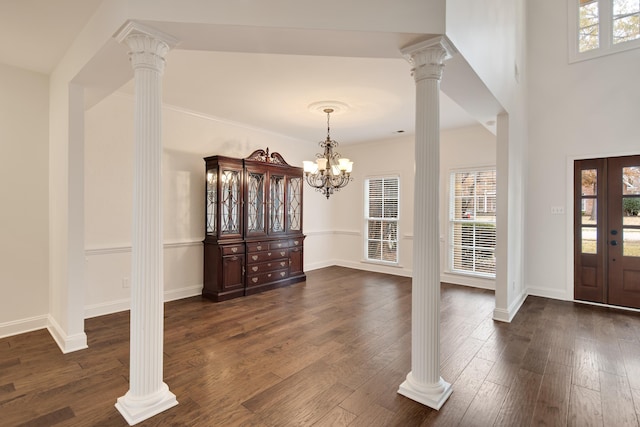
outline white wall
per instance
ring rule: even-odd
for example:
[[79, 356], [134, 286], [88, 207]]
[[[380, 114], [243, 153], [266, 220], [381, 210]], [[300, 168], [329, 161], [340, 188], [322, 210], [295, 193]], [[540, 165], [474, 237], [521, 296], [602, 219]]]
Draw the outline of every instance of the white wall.
[[[400, 135], [394, 138], [374, 142], [341, 146], [340, 153], [354, 161], [353, 182], [332, 196], [328, 203], [331, 203], [334, 231], [330, 247], [334, 264], [343, 266], [406, 276], [411, 276], [412, 266], [413, 201], [414, 187], [414, 136]], [[364, 241], [365, 237], [364, 208], [365, 180], [370, 177], [392, 176], [400, 175], [400, 202], [399, 213], [400, 217], [398, 234], [399, 242], [399, 267], [364, 262]]]
[[49, 254], [48, 213], [48, 76], [0, 64], [0, 158], [0, 197], [1, 201], [0, 216], [1, 231], [0, 244], [0, 337], [11, 334], [45, 326], [48, 309], [49, 290], [48, 285]]
[[[218, 120], [166, 105], [163, 109], [163, 185], [165, 258], [164, 262], [165, 300], [200, 294], [202, 287], [202, 248], [204, 216], [204, 157], [214, 155], [245, 157], [255, 150], [269, 148], [271, 152], [280, 152], [291, 165], [301, 165], [302, 159], [312, 156], [313, 144], [295, 140], [250, 128], [227, 124]], [[130, 275], [133, 168], [133, 97], [117, 93], [108, 97], [85, 113], [85, 250], [87, 273], [87, 283], [85, 313], [89, 317], [129, 308], [129, 289], [124, 287]], [[324, 215], [327, 201], [305, 187], [303, 227], [308, 236], [305, 245], [305, 268], [327, 265], [326, 251], [320, 250], [332, 227], [331, 218]], [[180, 150], [182, 142], [187, 140], [204, 151], [188, 152]]]
[[446, 34], [483, 82], [504, 108], [511, 112], [518, 102], [515, 78], [516, 66], [520, 72], [524, 72], [525, 46], [525, 34], [520, 24], [524, 17], [524, 0], [446, 0]]
[[496, 168], [496, 137], [482, 126], [478, 125], [456, 129], [441, 131], [440, 156], [440, 221], [442, 281], [450, 283], [473, 286], [491, 289], [495, 289], [495, 280], [475, 277], [461, 274], [451, 273], [448, 258], [448, 249], [450, 242], [448, 222], [449, 215], [450, 179], [451, 172], [462, 169], [470, 169], [488, 167]]
[[[502, 106], [502, 111], [496, 111], [498, 151], [497, 162], [498, 179], [497, 262], [495, 320], [511, 321], [526, 297], [524, 262], [526, 256], [525, 245], [525, 203], [524, 198], [528, 139], [527, 124], [527, 79], [530, 74], [527, 63], [526, 5], [530, 3], [523, 0], [447, 0], [446, 34], [456, 47], [482, 82], [480, 86], [488, 88], [492, 97]], [[454, 99], [464, 107], [464, 94], [458, 93]], [[547, 24], [543, 18], [536, 22], [540, 28], [546, 28]], [[559, 45], [565, 45], [564, 38], [561, 43], [553, 42]]]
[[[529, 162], [526, 195], [527, 216], [526, 251], [527, 255], [526, 278], [529, 293], [563, 299], [573, 299], [572, 167], [576, 158], [590, 158], [640, 153], [640, 125], [639, 114], [640, 86], [637, 79], [640, 74], [640, 49], [628, 51], [568, 65], [567, 7], [565, 3], [552, 0], [529, 1], [529, 112]], [[553, 206], [565, 207], [565, 215], [552, 215], [549, 209]]]
[[[353, 182], [327, 199], [305, 184], [304, 196], [305, 269], [309, 270], [329, 265], [339, 265], [408, 276], [412, 273], [414, 162], [414, 138], [409, 135], [371, 143], [340, 146], [340, 153], [355, 160]], [[311, 158], [317, 148], [315, 143], [296, 141], [250, 128], [242, 128], [166, 105], [163, 109], [164, 168], [163, 172], [164, 200], [165, 282], [165, 299], [172, 299], [199, 294], [202, 286], [202, 247], [204, 216], [204, 169], [203, 157], [217, 154], [243, 158], [259, 147], [280, 152], [290, 164], [299, 165], [302, 159]], [[85, 119], [86, 134], [85, 155], [85, 224], [87, 283], [85, 313], [89, 317], [129, 308], [129, 289], [123, 286], [130, 274], [131, 232], [133, 125], [133, 98], [117, 92], [87, 111]], [[401, 180], [400, 267], [385, 267], [363, 262], [363, 222], [364, 181], [366, 177], [399, 173]], [[480, 125], [442, 132], [441, 151], [441, 217], [445, 219], [448, 200], [448, 174], [452, 169], [495, 165], [495, 137]], [[449, 276], [446, 281], [492, 288], [492, 283], [463, 276]], [[204, 152], [186, 152], [180, 150], [181, 142], [186, 140]], [[442, 234], [446, 237], [446, 222], [442, 223]]]
[[[409, 135], [373, 142], [341, 146], [340, 153], [354, 161], [353, 182], [330, 197], [333, 221], [333, 231], [328, 242], [333, 264], [349, 267], [411, 277], [413, 265], [413, 208], [414, 186], [414, 136]], [[441, 131], [440, 158], [440, 188], [441, 252], [442, 279], [447, 282], [490, 288], [494, 288], [494, 281], [475, 278], [457, 274], [452, 274], [448, 271], [446, 253], [448, 234], [449, 173], [455, 169], [490, 166], [496, 166], [496, 146], [495, 137], [481, 125], [451, 130]], [[364, 220], [364, 182], [367, 177], [400, 175], [400, 193], [399, 266], [392, 266], [363, 262], [364, 254], [365, 225]]]

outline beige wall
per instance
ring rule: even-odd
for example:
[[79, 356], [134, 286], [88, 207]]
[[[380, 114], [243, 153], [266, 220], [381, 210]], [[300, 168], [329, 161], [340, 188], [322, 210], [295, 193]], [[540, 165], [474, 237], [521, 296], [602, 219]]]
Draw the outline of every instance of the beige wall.
[[[300, 165], [303, 159], [313, 154], [314, 144], [295, 140], [250, 128], [246, 128], [166, 105], [163, 109], [163, 157], [164, 251], [165, 299], [174, 299], [200, 294], [202, 286], [202, 248], [204, 216], [204, 157], [214, 155], [245, 157], [255, 150], [269, 148], [271, 152], [280, 152], [290, 164]], [[88, 317], [128, 309], [130, 288], [125, 287], [130, 274], [131, 264], [131, 229], [133, 173], [133, 98], [125, 94], [115, 93], [87, 111], [85, 118], [85, 243], [87, 278], [85, 312]], [[325, 265], [320, 258], [325, 253], [314, 249], [322, 246], [322, 239], [331, 228], [330, 218], [325, 217], [322, 210], [327, 202], [305, 188], [304, 229], [313, 231], [306, 241], [305, 258], [306, 266]], [[188, 139], [191, 147], [200, 147], [200, 152], [189, 152], [180, 149]]]
[[[332, 263], [349, 267], [383, 272], [411, 277], [413, 265], [413, 207], [414, 185], [414, 136], [399, 136], [391, 139], [354, 145], [346, 145], [341, 148], [341, 153], [354, 160], [354, 181], [345, 188], [331, 197], [333, 229], [327, 243], [331, 249]], [[446, 256], [447, 238], [448, 174], [453, 170], [462, 168], [492, 166], [496, 166], [496, 154], [495, 137], [482, 126], [478, 125], [452, 130], [441, 131], [440, 168], [441, 173], [440, 182], [441, 254], [441, 265], [444, 280], [455, 283], [494, 288], [494, 280], [480, 280], [465, 276], [446, 274], [448, 270]], [[364, 182], [368, 177], [395, 175], [400, 176], [400, 191], [399, 266], [392, 266], [363, 262], [364, 254], [365, 225], [364, 220]]]
[[[528, 64], [530, 64], [528, 173], [526, 193], [527, 250], [526, 281], [531, 294], [563, 299], [573, 299], [573, 229], [572, 204], [573, 160], [580, 158], [592, 158], [636, 154], [640, 154], [638, 107], [640, 92], [638, 77], [640, 70], [640, 48], [584, 61], [569, 64], [566, 42], [568, 27], [567, 6], [554, 0], [539, 0], [528, 4], [529, 21], [534, 23], [545, 22], [544, 26], [530, 24]], [[565, 214], [551, 215], [551, 207], [564, 207]]]
[[21, 320], [20, 330], [45, 326], [49, 298], [48, 279], [48, 189], [48, 78], [44, 75], [0, 64], [0, 245], [0, 336], [13, 333], [13, 323]]

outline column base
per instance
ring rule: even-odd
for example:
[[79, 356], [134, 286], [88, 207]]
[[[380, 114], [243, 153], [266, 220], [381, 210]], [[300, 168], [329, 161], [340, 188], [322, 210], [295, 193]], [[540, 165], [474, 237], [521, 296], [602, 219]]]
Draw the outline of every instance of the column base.
[[170, 408], [177, 405], [178, 403], [174, 394], [170, 392], [167, 385], [163, 383], [160, 391], [155, 393], [150, 396], [138, 397], [132, 397], [129, 392], [117, 399], [116, 408], [126, 420], [130, 426], [134, 425]]
[[417, 383], [413, 378], [411, 371], [407, 376], [406, 379], [399, 387], [398, 393], [406, 397], [436, 410], [439, 410], [450, 396], [453, 390], [450, 384], [440, 378], [438, 383], [431, 385], [425, 385]]

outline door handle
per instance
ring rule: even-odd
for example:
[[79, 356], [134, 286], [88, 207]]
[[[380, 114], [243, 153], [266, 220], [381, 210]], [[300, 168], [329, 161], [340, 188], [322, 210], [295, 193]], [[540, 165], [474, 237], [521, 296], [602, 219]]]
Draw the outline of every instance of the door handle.
[[617, 246], [617, 242], [616, 240], [612, 240], [611, 242], [610, 240], [610, 244], [613, 246]]

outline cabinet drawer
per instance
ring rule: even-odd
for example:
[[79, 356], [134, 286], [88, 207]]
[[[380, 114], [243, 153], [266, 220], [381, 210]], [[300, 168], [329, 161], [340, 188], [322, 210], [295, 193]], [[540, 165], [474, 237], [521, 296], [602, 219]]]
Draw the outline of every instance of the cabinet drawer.
[[250, 263], [247, 267], [247, 274], [255, 274], [259, 273], [268, 272], [281, 269], [286, 269], [289, 264], [289, 259], [280, 259], [277, 260], [261, 263], [254, 264]]
[[257, 252], [267, 250], [269, 249], [269, 244], [266, 242], [254, 242], [250, 243], [247, 243], [247, 252], [251, 253], [253, 252]]
[[269, 249], [272, 250], [276, 250], [286, 248], [289, 246], [289, 241], [287, 240], [282, 240], [278, 241], [274, 241], [269, 243]]
[[293, 248], [296, 247], [301, 247], [303, 244], [303, 239], [299, 238], [297, 239], [293, 239], [289, 240], [289, 247]]
[[244, 252], [244, 248], [242, 244], [238, 244], [236, 245], [229, 245], [221, 246], [223, 256], [230, 255], [243, 254]]
[[248, 263], [251, 264], [269, 261], [270, 260], [274, 260], [280, 258], [284, 258], [288, 257], [288, 249], [282, 249], [284, 250], [267, 251], [252, 253], [248, 255]]
[[288, 276], [288, 270], [277, 270], [272, 272], [268, 272], [257, 274], [252, 274], [248, 275], [247, 280], [247, 287], [256, 286], [279, 280], [286, 279]]

